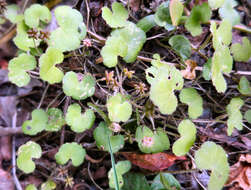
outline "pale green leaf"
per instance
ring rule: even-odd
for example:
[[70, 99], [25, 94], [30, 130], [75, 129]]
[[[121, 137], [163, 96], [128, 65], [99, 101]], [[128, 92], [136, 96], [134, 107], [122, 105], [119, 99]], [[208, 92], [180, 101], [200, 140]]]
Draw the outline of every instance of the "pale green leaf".
[[152, 14], [147, 16], [146, 16], [142, 18], [142, 19], [138, 21], [137, 26], [139, 28], [145, 32], [147, 32], [152, 28], [155, 26], [156, 26], [155, 20], [154, 19], [154, 15]]
[[232, 25], [235, 25], [240, 23], [240, 16], [238, 12], [233, 8], [239, 4], [234, 0], [224, 0], [224, 4], [223, 5], [219, 10], [220, 17], [225, 20], [225, 19], [229, 21]]
[[48, 116], [46, 112], [44, 110], [40, 109], [36, 109], [32, 111], [32, 119], [30, 120], [25, 121], [22, 125], [22, 129], [24, 133], [24, 134], [31, 135], [35, 135], [44, 130], [47, 124], [48, 120]]
[[207, 23], [210, 19], [212, 14], [212, 12], [208, 4], [208, 3], [205, 2], [200, 5], [193, 7], [190, 15], [185, 24], [186, 29], [193, 35], [191, 36], [197, 36], [201, 34], [202, 33], [202, 29], [201, 24]]
[[118, 152], [122, 147], [123, 149], [124, 143], [124, 139], [123, 135], [118, 135], [112, 136], [112, 132], [108, 127], [106, 123], [102, 122], [101, 122], [97, 128], [96, 127], [93, 134], [94, 136], [94, 138], [98, 147], [98, 148], [102, 149], [106, 151], [109, 151], [109, 145], [108, 138], [110, 135], [110, 141], [112, 152], [114, 153]]
[[84, 160], [86, 153], [85, 149], [80, 145], [75, 142], [71, 142], [73, 143], [66, 143], [61, 146], [55, 156], [56, 162], [61, 165], [62, 165], [66, 164], [71, 158], [72, 164], [72, 165], [76, 167], [82, 164]]
[[179, 97], [181, 102], [187, 104], [189, 106], [188, 109], [188, 113], [190, 118], [195, 119], [202, 115], [203, 111], [203, 100], [196, 90], [197, 89], [191, 88], [183, 88], [181, 92]]
[[242, 40], [242, 44], [238, 43], [232, 44], [231, 48], [231, 52], [233, 53], [234, 60], [236, 61], [240, 61], [247, 62], [251, 57], [251, 44], [248, 38], [247, 37], [243, 37]]
[[140, 148], [141, 152], [148, 153], [156, 153], [164, 151], [169, 149], [170, 145], [168, 137], [162, 128], [157, 128], [157, 130], [155, 132], [151, 131], [152, 130], [145, 126], [139, 126], [136, 131], [135, 137], [137, 142], [138, 142], [139, 150]]
[[107, 103], [108, 115], [110, 120], [114, 122], [125, 122], [129, 119], [130, 119], [132, 112], [132, 107], [129, 101], [126, 97], [119, 93], [114, 96], [112, 96], [108, 99]]
[[27, 85], [30, 81], [30, 77], [28, 73], [26, 72], [36, 68], [36, 60], [33, 56], [23, 53], [9, 61], [8, 68], [9, 71], [8, 76], [10, 81], [20, 87]]
[[93, 95], [95, 91], [95, 85], [96, 83], [94, 78], [89, 74], [84, 75], [80, 73], [76, 73], [72, 71], [66, 73], [63, 79], [63, 89], [64, 93], [68, 96], [70, 96], [74, 99], [79, 100], [83, 100]]
[[7, 18], [10, 22], [14, 23], [18, 23], [18, 22], [22, 21], [23, 17], [24, 16], [20, 14], [19, 16], [18, 12], [20, 11], [18, 6], [16, 4], [13, 4], [6, 6], [6, 9], [3, 14], [4, 14], [4, 17]]
[[208, 81], [211, 80], [211, 75], [212, 75], [211, 71], [212, 63], [212, 58], [209, 58], [207, 62], [203, 65], [203, 71], [202, 75], [204, 79]]
[[[123, 175], [123, 174], [127, 173], [131, 168], [131, 164], [130, 161], [119, 161], [115, 166], [117, 176], [120, 189], [124, 184]], [[115, 188], [116, 185], [115, 186], [115, 182], [116, 184], [114, 174], [114, 170], [111, 168], [108, 173], [109, 183], [110, 188]]]
[[76, 103], [69, 106], [66, 115], [66, 122], [71, 128], [71, 130], [77, 133], [81, 133], [88, 129], [89, 129], [93, 126], [95, 119], [95, 115], [92, 109], [87, 109], [83, 115], [81, 112], [81, 107]]
[[189, 58], [190, 58], [192, 49], [190, 43], [190, 42], [185, 36], [181, 35], [175, 35], [171, 37], [168, 42], [169, 42], [169, 43], [176, 52], [180, 55], [183, 60], [185, 60]]
[[251, 89], [250, 84], [248, 80], [245, 76], [242, 76], [239, 82], [239, 84], [237, 88], [242, 95], [251, 95]]
[[172, 23], [174, 26], [178, 26], [180, 20], [182, 16], [184, 7], [180, 0], [172, 0], [170, 1], [170, 5], [169, 9], [172, 22]]
[[210, 177], [210, 179], [208, 185], [208, 190], [221, 190], [226, 182], [228, 178], [229, 172], [229, 165], [227, 160], [227, 156], [224, 150], [221, 146], [217, 145], [213, 142], [208, 141], [204, 143], [203, 144], [199, 150], [195, 152], [195, 162], [198, 168], [201, 169], [207, 169], [212, 171]]
[[59, 131], [61, 128], [65, 123], [64, 116], [63, 118], [63, 113], [60, 109], [56, 108], [51, 108], [47, 111], [48, 117], [48, 122], [45, 128], [46, 131]]
[[41, 21], [45, 23], [49, 23], [51, 19], [51, 15], [50, 11], [46, 6], [38, 4], [33, 4], [28, 8], [26, 9], [24, 13], [24, 17], [26, 25], [27, 25], [31, 28], [38, 28], [40, 23], [39, 22]]
[[64, 74], [60, 69], [56, 67], [56, 65], [62, 63], [64, 58], [64, 57], [63, 53], [59, 50], [58, 49], [49, 47], [43, 55], [39, 58], [40, 76], [44, 81], [46, 81], [50, 84], [58, 83], [62, 81]]
[[247, 122], [251, 124], [251, 109], [250, 109], [246, 111], [244, 115], [244, 119], [248, 121]]
[[26, 186], [25, 190], [37, 190], [36, 186], [34, 184], [30, 184]]
[[40, 145], [32, 141], [28, 141], [28, 142], [19, 147], [17, 155], [17, 167], [25, 173], [28, 174], [28, 173], [32, 173], [35, 169], [35, 164], [33, 160], [31, 159], [35, 158], [39, 159], [42, 155], [42, 151]]
[[102, 10], [102, 16], [103, 18], [110, 27], [115, 28], [126, 26], [128, 17], [128, 11], [124, 8], [123, 4], [116, 2], [115, 1], [112, 5], [112, 11], [107, 7], [103, 7]]
[[226, 109], [228, 116], [227, 124], [228, 126], [227, 132], [228, 136], [230, 136], [235, 128], [239, 130], [242, 130], [243, 126], [242, 121], [243, 117], [241, 111], [240, 113], [240, 108], [243, 106], [244, 102], [241, 98], [232, 98], [230, 102], [227, 106]]
[[209, 6], [213, 9], [217, 9], [221, 7], [224, 3], [225, 0], [208, 0]]
[[44, 183], [42, 183], [41, 188], [41, 190], [52, 190], [56, 188], [56, 183], [54, 181], [50, 180], [49, 180]]
[[178, 127], [178, 131], [181, 136], [178, 140], [177, 139], [173, 145], [173, 149], [172, 147], [173, 153], [177, 156], [182, 156], [189, 152], [190, 149], [194, 143], [196, 139], [196, 133], [197, 131], [195, 125], [189, 120], [188, 119], [181, 121], [181, 122]]

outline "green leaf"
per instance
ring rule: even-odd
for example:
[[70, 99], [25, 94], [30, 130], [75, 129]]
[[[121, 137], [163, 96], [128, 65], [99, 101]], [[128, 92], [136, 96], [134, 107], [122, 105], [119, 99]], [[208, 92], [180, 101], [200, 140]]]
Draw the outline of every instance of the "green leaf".
[[209, 6], [213, 9], [217, 9], [221, 7], [224, 3], [225, 0], [208, 0]]
[[137, 24], [137, 27], [144, 31], [144, 32], [148, 32], [149, 30], [155, 26], [156, 26], [155, 20], [154, 19], [154, 15], [152, 14], [147, 16], [146, 16], [139, 20]]
[[251, 109], [250, 109], [246, 111], [244, 115], [244, 119], [248, 121], [247, 122], [251, 124]]
[[84, 75], [80, 73], [76, 73], [72, 71], [66, 73], [63, 79], [63, 89], [64, 93], [68, 96], [70, 96], [74, 99], [79, 100], [83, 100], [93, 95], [95, 91], [95, 85], [96, 83], [94, 78], [89, 74]]
[[48, 116], [46, 112], [44, 110], [40, 109], [36, 109], [32, 111], [32, 120], [28, 120], [23, 123], [22, 125], [22, 129], [24, 133], [24, 134], [31, 135], [35, 135], [44, 130], [47, 124], [48, 120]]
[[[182, 76], [179, 70], [178, 70], [173, 66], [171, 66], [161, 63], [159, 55], [154, 55], [155, 61], [154, 59], [151, 63], [153, 66], [147, 69], [146, 72], [146, 77], [147, 81], [151, 84], [150, 93], [150, 98], [153, 102], [159, 109], [162, 114], [171, 114], [176, 110], [177, 104], [177, 99], [174, 93], [174, 90], [181, 90], [183, 86], [184, 81]], [[151, 73], [153, 77], [150, 76]]]
[[157, 130], [155, 132], [151, 131], [152, 130], [145, 126], [142, 126], [144, 127], [138, 126], [136, 132], [135, 137], [138, 144], [140, 150], [145, 153], [156, 153], [161, 152], [165, 150], [168, 150], [170, 146], [170, 143], [168, 137], [162, 128], [157, 128]]
[[220, 17], [225, 20], [225, 19], [229, 21], [232, 25], [235, 25], [240, 23], [240, 16], [238, 12], [233, 8], [239, 4], [234, 0], [225, 0], [223, 5], [219, 10]]
[[132, 112], [132, 107], [129, 101], [128, 102], [128, 98], [119, 93], [118, 92], [115, 96], [111, 96], [108, 100], [107, 103], [108, 115], [110, 120], [114, 122], [125, 122], [129, 119], [130, 119]]
[[25, 190], [37, 190], [36, 186], [34, 184], [30, 184], [26, 186]]
[[239, 84], [237, 88], [242, 95], [251, 95], [251, 89], [250, 84], [248, 80], [245, 76], [242, 76], [239, 82]]
[[72, 8], [69, 6], [58, 6], [55, 10], [55, 15], [57, 22], [61, 29], [65, 31], [66, 32], [73, 32], [73, 33], [77, 32], [80, 27], [82, 26], [83, 22], [83, 17], [81, 13], [77, 10]]
[[128, 63], [134, 62], [145, 41], [146, 41], [146, 36], [144, 31], [137, 27], [134, 23], [128, 22], [127, 21], [127, 25], [123, 28], [121, 29], [117, 29], [111, 33], [111, 35], [106, 41], [106, 42], [105, 46], [101, 49], [101, 54], [103, 58], [104, 65], [110, 68], [116, 66], [117, 64], [117, 57], [119, 56], [123, 57], [124, 61]]
[[65, 123], [65, 122], [64, 118], [63, 113], [60, 109], [56, 108], [51, 108], [47, 111], [48, 117], [48, 122], [45, 128], [46, 131], [59, 131]]
[[30, 77], [28, 73], [26, 72], [36, 68], [36, 60], [33, 56], [23, 53], [9, 61], [8, 68], [9, 71], [8, 76], [10, 81], [20, 87], [25, 86], [30, 82]]
[[163, 2], [157, 9], [155, 15], [155, 20], [156, 24], [163, 27], [167, 30], [170, 31], [174, 29], [176, 27], [172, 25], [172, 23], [171, 16], [169, 10], [169, 1], [165, 1], [167, 2]]
[[211, 70], [212, 74], [212, 80], [213, 84], [218, 92], [224, 93], [226, 91], [227, 87], [227, 85], [222, 73], [222, 72], [226, 73], [230, 73], [232, 69], [233, 61], [229, 48], [226, 46], [222, 45], [221, 47], [218, 47], [213, 56], [212, 61], [212, 66]]
[[18, 12], [19, 12], [19, 8], [16, 4], [12, 4], [7, 6], [6, 5], [6, 9], [3, 14], [4, 14], [5, 19], [6, 18], [11, 22], [16, 24], [17, 23], [23, 20], [23, 15], [19, 15]]
[[151, 190], [163, 190], [161, 189], [170, 190], [180, 190], [181, 188], [181, 186], [174, 176], [171, 174], [165, 173], [161, 173], [159, 174], [155, 177], [151, 186]]
[[112, 152], [114, 153], [118, 152], [122, 147], [123, 149], [124, 143], [124, 139], [123, 135], [116, 135], [112, 136], [112, 132], [108, 127], [106, 123], [102, 122], [101, 122], [97, 128], [96, 127], [93, 134], [94, 136], [94, 138], [98, 147], [98, 148], [102, 149], [106, 151], [109, 151], [108, 136], [110, 136], [110, 140]]
[[27, 25], [31, 28], [38, 28], [39, 26], [39, 22], [41, 21], [45, 23], [49, 23], [51, 19], [51, 14], [49, 9], [45, 6], [38, 4], [34, 4], [27, 8], [24, 13], [24, 17], [26, 25]]
[[176, 52], [180, 55], [183, 60], [185, 60], [189, 58], [190, 58], [192, 49], [191, 48], [190, 42], [185, 36], [181, 35], [175, 35], [171, 37], [168, 42], [169, 42], [169, 43]]
[[216, 23], [214, 22], [211, 23], [210, 30], [212, 32], [213, 38], [213, 46], [215, 50], [218, 50], [216, 49], [221, 48], [222, 45], [228, 46], [231, 43], [232, 39], [232, 28], [231, 23], [227, 20], [223, 20], [220, 25], [218, 29], [216, 27]]
[[25, 51], [29, 51], [31, 49], [29, 48], [34, 48], [40, 45], [41, 40], [36, 40], [28, 37], [27, 30], [28, 32], [29, 28], [24, 22], [24, 20], [23, 20], [17, 23], [17, 34], [14, 38], [13, 40], [16, 46], [20, 49]]
[[191, 88], [183, 88], [181, 92], [179, 97], [181, 102], [187, 104], [189, 106], [188, 109], [188, 113], [190, 118], [195, 119], [202, 115], [203, 111], [203, 100], [196, 90], [197, 89]]
[[90, 109], [87, 109], [84, 114], [81, 114], [81, 107], [76, 103], [69, 106], [66, 115], [66, 122], [71, 128], [71, 130], [77, 133], [81, 133], [88, 129], [90, 129], [93, 125], [95, 120], [95, 116], [94, 112]]
[[241, 98], [232, 98], [230, 102], [227, 106], [226, 109], [228, 116], [227, 124], [228, 126], [227, 132], [228, 136], [230, 136], [235, 128], [239, 130], [242, 130], [243, 126], [242, 125], [242, 119], [243, 119], [242, 115], [240, 111], [240, 108], [243, 106], [244, 102]]
[[192, 8], [191, 14], [190, 15], [185, 24], [186, 29], [193, 35], [191, 36], [197, 36], [201, 34], [202, 33], [202, 29], [201, 24], [207, 23], [210, 19], [212, 14], [212, 12], [208, 4], [208, 3], [205, 2], [201, 4], [203, 5], [198, 5]]
[[212, 58], [209, 58], [207, 62], [203, 65], [203, 71], [202, 75], [204, 79], [208, 81], [211, 80], [211, 75], [212, 75], [211, 71], [212, 63]]
[[39, 59], [40, 75], [41, 79], [48, 82], [50, 84], [58, 83], [61, 82], [64, 76], [64, 73], [60, 69], [56, 67], [56, 65], [62, 63], [64, 58], [64, 57], [63, 53], [59, 50], [58, 49], [49, 47], [46, 51]]
[[169, 9], [172, 22], [172, 23], [174, 26], [178, 26], [180, 20], [182, 16], [184, 7], [182, 3], [181, 4], [180, 0], [172, 0], [170, 1], [170, 5]]
[[35, 158], [40, 158], [42, 154], [42, 151], [40, 145], [32, 141], [28, 141], [28, 142], [20, 146], [18, 150], [17, 157], [17, 164], [18, 168], [24, 172], [24, 173], [29, 174], [27, 173], [32, 173], [35, 169], [35, 164], [32, 159]]
[[181, 136], [178, 140], [177, 139], [173, 145], [173, 153], [177, 156], [182, 156], [189, 152], [190, 149], [194, 143], [196, 139], [196, 133], [197, 131], [195, 125], [190, 120], [186, 119], [181, 122], [178, 127], [178, 131]]
[[56, 188], [56, 183], [54, 181], [50, 180], [47, 181], [41, 185], [41, 190], [52, 190]]
[[103, 7], [102, 10], [102, 16], [103, 18], [110, 27], [115, 28], [122, 27], [126, 26], [128, 17], [128, 11], [124, 8], [123, 4], [117, 2], [113, 2], [112, 7], [112, 11], [107, 7]]
[[243, 37], [242, 40], [242, 44], [238, 43], [232, 44], [231, 49], [232, 54], [233, 52], [234, 60], [236, 61], [240, 61], [247, 62], [251, 57], [251, 44], [248, 38], [247, 37]]
[[[124, 184], [123, 175], [123, 174], [127, 173], [131, 168], [131, 164], [130, 161], [120, 161], [115, 165], [117, 177], [118, 179], [120, 189]], [[108, 173], [109, 183], [110, 188], [115, 188], [115, 181], [114, 174], [114, 170], [111, 168]]]
[[72, 51], [79, 48], [81, 43], [81, 39], [82, 41], [86, 35], [86, 27], [84, 23], [83, 22], [83, 18], [80, 12], [68, 6], [60, 6], [55, 9], [55, 16], [60, 27], [55, 30], [51, 32], [50, 38], [48, 42], [49, 46], [52, 47], [56, 48], [62, 51], [63, 52], [68, 51]]
[[208, 141], [208, 142], [203, 143], [203, 144], [199, 150], [195, 152], [195, 162], [198, 168], [201, 169], [207, 169], [212, 171], [208, 185], [208, 190], [221, 190], [223, 186], [226, 182], [228, 178], [229, 170], [229, 165], [227, 161], [227, 156], [224, 150], [221, 146], [217, 145], [213, 142]]
[[122, 188], [120, 189], [123, 190], [151, 190], [146, 178], [145, 177], [143, 174], [139, 173], [134, 173], [128, 172], [130, 173], [126, 173], [123, 177], [124, 181], [124, 184]]
[[75, 142], [71, 142], [73, 143], [66, 143], [62, 145], [57, 153], [56, 152], [55, 158], [57, 163], [61, 165], [62, 165], [66, 164], [71, 158], [72, 164], [72, 165], [76, 167], [82, 164], [84, 160], [86, 153], [85, 149], [80, 145]]

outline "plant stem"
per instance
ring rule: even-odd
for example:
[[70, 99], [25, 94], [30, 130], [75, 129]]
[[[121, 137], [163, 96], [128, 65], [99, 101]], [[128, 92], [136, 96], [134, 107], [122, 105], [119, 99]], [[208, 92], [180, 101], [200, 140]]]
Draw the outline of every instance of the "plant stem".
[[108, 126], [112, 123], [111, 122], [107, 115], [99, 108], [97, 108], [99, 107], [90, 102], [88, 102], [87, 105], [93, 109], [95, 111], [101, 116]]

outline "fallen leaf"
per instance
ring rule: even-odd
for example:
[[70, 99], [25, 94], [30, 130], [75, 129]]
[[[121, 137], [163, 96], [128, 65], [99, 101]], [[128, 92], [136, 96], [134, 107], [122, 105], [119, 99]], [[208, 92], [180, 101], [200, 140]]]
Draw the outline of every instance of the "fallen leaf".
[[231, 185], [235, 183], [237, 183], [235, 187], [237, 188], [241, 188], [244, 190], [250, 190], [251, 188], [251, 154], [247, 154], [245, 155], [241, 155], [238, 162], [232, 166], [230, 167], [230, 171], [229, 178], [227, 184], [227, 185]]
[[188, 59], [190, 60], [186, 60], [185, 63], [187, 66], [185, 70], [181, 70], [181, 72], [184, 78], [186, 79], [193, 80], [195, 77], [196, 79], [195, 67], [196, 69], [197, 63], [195, 61]]
[[176, 160], [186, 160], [186, 158], [185, 156], [181, 156], [179, 157], [172, 154], [164, 153], [146, 154], [142, 154], [125, 152], [121, 154], [125, 157], [135, 165], [140, 166], [138, 167], [143, 168], [154, 172], [159, 171], [165, 170], [166, 169], [172, 165], [173, 165]]

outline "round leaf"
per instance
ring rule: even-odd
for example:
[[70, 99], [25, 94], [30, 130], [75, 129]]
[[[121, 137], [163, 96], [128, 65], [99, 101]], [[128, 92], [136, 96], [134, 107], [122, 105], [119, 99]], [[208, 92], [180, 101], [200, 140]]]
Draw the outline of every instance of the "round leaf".
[[66, 73], [63, 79], [63, 89], [64, 93], [68, 96], [70, 96], [74, 99], [79, 100], [83, 100], [93, 95], [95, 91], [95, 79], [89, 74], [83, 75], [80, 73], [76, 73], [72, 71]]
[[189, 58], [190, 58], [191, 54], [191, 47], [190, 42], [185, 36], [181, 35], [176, 35], [172, 36], [169, 40], [169, 43], [176, 52], [180, 55], [183, 60], [185, 60]]
[[237, 1], [233, 0], [224, 0], [224, 4], [222, 6], [219, 10], [220, 17], [223, 19], [221, 20], [225, 19], [232, 23], [232, 25], [235, 25], [240, 23], [240, 17], [239, 13], [233, 8], [236, 7], [238, 5]]
[[56, 64], [59, 64], [63, 62], [64, 57], [63, 53], [59, 50], [58, 49], [49, 47], [43, 55], [42, 54], [39, 60], [40, 72], [40, 77], [45, 81], [46, 81], [51, 84], [58, 83], [62, 81], [64, 74], [60, 69], [56, 67]]
[[34, 4], [27, 8], [24, 13], [24, 17], [26, 25], [27, 25], [31, 28], [37, 28], [39, 25], [39, 21], [42, 21], [46, 23], [49, 23], [51, 19], [51, 14], [48, 8], [45, 6], [38, 4]]
[[48, 117], [48, 122], [45, 128], [46, 131], [59, 131], [61, 128], [65, 123], [64, 116], [63, 118], [63, 113], [60, 109], [56, 108], [51, 108], [47, 111]]
[[130, 119], [132, 112], [132, 107], [130, 103], [127, 99], [126, 97], [119, 93], [114, 96], [110, 97], [107, 102], [108, 114], [110, 120], [114, 122], [121, 122], [119, 121], [125, 122], [129, 119]]
[[242, 38], [242, 44], [238, 43], [232, 44], [231, 49], [232, 54], [233, 52], [234, 59], [235, 61], [239, 61], [248, 62], [248, 61], [251, 57], [251, 44], [248, 38], [247, 37], [243, 37], [245, 38]]
[[81, 114], [81, 107], [77, 104], [76, 103], [69, 106], [66, 115], [66, 122], [71, 128], [71, 130], [77, 133], [81, 133], [86, 130], [91, 128], [93, 125], [95, 120], [95, 116], [94, 112], [90, 109], [87, 109], [84, 114]]
[[30, 76], [25, 72], [32, 70], [36, 68], [36, 60], [33, 56], [23, 53], [18, 56], [19, 57], [14, 58], [9, 62], [8, 67], [9, 72], [8, 75], [10, 81], [20, 87], [24, 86], [28, 84], [30, 80]]
[[109, 145], [108, 138], [110, 135], [110, 141], [112, 152], [114, 153], [118, 152], [122, 147], [123, 149], [124, 143], [124, 139], [123, 135], [118, 135], [112, 136], [112, 132], [107, 126], [104, 122], [101, 122], [97, 128], [96, 127], [93, 134], [94, 136], [94, 138], [98, 147], [98, 148], [102, 149], [106, 151], [109, 151]]
[[67, 163], [71, 158], [72, 161], [72, 165], [76, 167], [82, 164], [84, 160], [86, 153], [85, 149], [82, 148], [82, 146], [74, 142], [70, 143], [66, 143], [62, 145], [57, 153], [56, 152], [55, 158], [57, 163], [61, 165], [63, 165]]
[[246, 119], [248, 123], [250, 123], [251, 125], [251, 109], [250, 109], [246, 111], [244, 115], [244, 119]]
[[35, 169], [35, 164], [32, 160], [33, 158], [37, 158], [37, 159], [41, 157], [42, 153], [41, 147], [36, 143], [32, 141], [28, 141], [28, 142], [19, 147], [17, 155], [18, 155], [17, 160], [17, 164], [18, 168], [24, 172], [24, 173], [29, 174], [27, 173], [32, 173]]
[[48, 120], [48, 116], [46, 112], [44, 110], [40, 109], [36, 109], [32, 111], [32, 120], [28, 120], [24, 122], [22, 126], [22, 131], [23, 129], [24, 134], [33, 135], [35, 135], [40, 132], [44, 130], [47, 124]]

